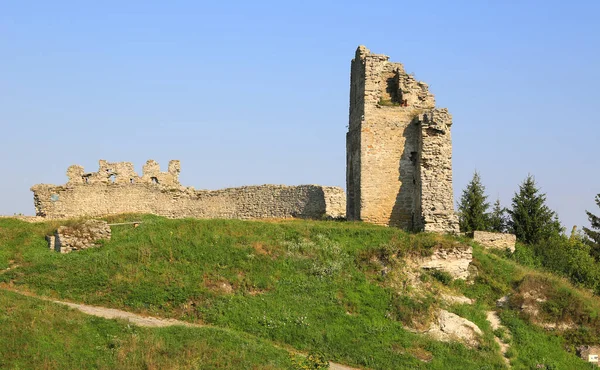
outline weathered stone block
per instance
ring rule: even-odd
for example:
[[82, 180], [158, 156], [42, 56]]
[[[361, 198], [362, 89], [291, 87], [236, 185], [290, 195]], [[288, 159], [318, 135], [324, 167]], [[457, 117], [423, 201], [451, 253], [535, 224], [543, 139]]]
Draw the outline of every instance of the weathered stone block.
[[480, 231], [474, 231], [474, 241], [480, 244], [485, 247], [489, 248], [502, 249], [508, 249], [513, 253], [515, 249], [516, 240], [516, 236], [512, 234], [490, 232]]

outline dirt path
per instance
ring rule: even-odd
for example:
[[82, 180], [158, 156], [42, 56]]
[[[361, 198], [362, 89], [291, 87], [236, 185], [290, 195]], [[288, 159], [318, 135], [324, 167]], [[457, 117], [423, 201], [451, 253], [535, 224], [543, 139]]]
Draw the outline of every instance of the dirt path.
[[[50, 302], [57, 304], [64, 305], [82, 312], [89, 315], [100, 317], [107, 319], [124, 319], [135, 325], [145, 327], [155, 328], [160, 327], [178, 326], [193, 327], [205, 327], [220, 328], [214, 326], [190, 323], [174, 319], [167, 319], [141, 315], [117, 309], [81, 304], [55, 300], [10, 288], [3, 286], [0, 289]], [[330, 369], [335, 370], [361, 370], [336, 363], [330, 362]], [[273, 343], [274, 346], [284, 349], [293, 354], [305, 356], [305, 354], [281, 347]]]
[[[499, 317], [498, 316], [497, 312], [493, 311], [486, 312], [487, 318], [486, 316], [487, 320], [490, 324], [493, 331], [501, 328], [505, 331], [505, 335], [510, 338], [510, 334], [507, 328], [502, 325]], [[495, 335], [495, 340], [499, 346], [505, 362], [509, 368], [511, 367], [509, 359], [505, 356], [510, 347], [509, 344], [505, 343], [502, 339]]]
[[124, 319], [136, 325], [146, 327], [162, 327], [175, 326], [198, 327], [203, 327], [206, 325], [195, 324], [173, 319], [167, 319], [148, 316], [144, 316], [116, 309], [94, 306], [73, 303], [53, 300], [47, 300], [55, 303], [65, 305], [78, 310], [89, 315], [97, 316], [108, 319]]

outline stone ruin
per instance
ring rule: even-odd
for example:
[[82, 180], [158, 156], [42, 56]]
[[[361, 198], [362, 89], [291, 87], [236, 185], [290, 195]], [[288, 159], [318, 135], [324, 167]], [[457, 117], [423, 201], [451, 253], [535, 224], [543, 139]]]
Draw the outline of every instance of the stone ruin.
[[435, 101], [426, 84], [406, 73], [402, 64], [390, 62], [388, 56], [371, 53], [365, 46], [359, 46], [351, 66], [350, 113], [347, 141], [346, 195], [341, 188], [315, 185], [288, 186], [278, 185], [249, 186], [212, 191], [180, 186], [179, 179], [180, 161], [170, 161], [167, 172], [161, 172], [157, 162], [149, 160], [144, 167], [142, 176], [138, 176], [130, 162], [111, 163], [101, 159], [98, 172], [85, 172], [82, 166], [73, 165], [67, 170], [68, 182], [60, 186], [40, 184], [32, 187], [37, 217], [60, 218], [128, 213], [149, 213], [168, 217], [225, 218], [253, 219], [258, 218], [345, 218], [418, 231], [445, 232], [458, 232], [458, 219], [454, 212], [452, 176], [451, 116], [446, 108], [435, 108]]
[[452, 183], [452, 155], [451, 134], [452, 118], [446, 108], [435, 108], [435, 99], [428, 89], [428, 85], [417, 80], [406, 72], [402, 64], [390, 62], [388, 55], [372, 54], [365, 46], [359, 46], [351, 65], [350, 109], [349, 128], [347, 135], [347, 169], [346, 174], [347, 196], [347, 218], [419, 231], [446, 232], [459, 232], [458, 219], [454, 211], [454, 201]]
[[158, 162], [150, 160], [144, 165], [142, 176], [137, 175], [131, 162], [112, 163], [100, 159], [98, 172], [85, 172], [83, 167], [76, 165], [70, 166], [67, 171], [68, 181], [65, 185], [57, 185], [38, 184], [31, 188], [34, 194], [34, 202], [37, 216], [48, 218], [94, 217], [125, 213], [148, 213], [173, 218], [225, 218], [248, 219], [275, 218], [339, 218], [345, 215], [345, 194], [341, 188], [315, 185], [286, 186], [280, 185], [247, 186], [213, 191], [209, 190], [196, 190], [192, 187], [184, 187], [179, 183], [180, 161], [170, 160], [167, 172], [161, 172]]
[[75, 224], [70, 226], [60, 226], [54, 234], [46, 237], [49, 244], [49, 248], [54, 251], [62, 253], [70, 253], [70, 252], [84, 249], [98, 247], [97, 241], [102, 240], [110, 240], [111, 236], [111, 229], [107, 222], [100, 220], [89, 220], [82, 223]]
[[474, 241], [478, 243], [487, 248], [498, 249], [504, 250], [508, 248], [511, 252], [515, 251], [516, 240], [516, 236], [513, 234], [479, 231], [475, 231], [473, 234]]

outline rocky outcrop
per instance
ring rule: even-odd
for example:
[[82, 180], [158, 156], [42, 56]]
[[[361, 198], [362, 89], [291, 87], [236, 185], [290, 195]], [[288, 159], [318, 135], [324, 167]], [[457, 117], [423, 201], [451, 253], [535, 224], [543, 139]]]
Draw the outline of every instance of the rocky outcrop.
[[70, 252], [84, 249], [98, 247], [97, 242], [101, 240], [110, 240], [111, 236], [111, 231], [110, 227], [105, 221], [97, 220], [89, 220], [83, 223], [70, 226], [60, 226], [52, 236], [47, 236], [47, 240], [49, 244], [49, 249], [62, 253], [70, 253]]
[[448, 273], [455, 279], [460, 279], [465, 280], [469, 275], [469, 266], [472, 260], [472, 247], [468, 246], [457, 246], [450, 248], [440, 248], [434, 251], [432, 255], [428, 257], [421, 257], [416, 259], [416, 263], [423, 269], [433, 269], [443, 271]]
[[474, 231], [474, 241], [478, 243], [487, 248], [497, 249], [501, 249], [503, 250], [508, 249], [513, 253], [515, 249], [516, 240], [516, 236], [512, 234], [500, 233], [489, 232], [481, 231]]
[[459, 295], [454, 295], [445, 293], [441, 293], [440, 296], [441, 300], [445, 303], [449, 305], [460, 304], [466, 304], [470, 305], [473, 304], [473, 300], [465, 296]]
[[449, 342], [454, 340], [459, 341], [471, 347], [478, 346], [480, 337], [483, 334], [480, 328], [472, 322], [446, 310], [439, 310], [435, 318], [426, 334], [437, 340]]

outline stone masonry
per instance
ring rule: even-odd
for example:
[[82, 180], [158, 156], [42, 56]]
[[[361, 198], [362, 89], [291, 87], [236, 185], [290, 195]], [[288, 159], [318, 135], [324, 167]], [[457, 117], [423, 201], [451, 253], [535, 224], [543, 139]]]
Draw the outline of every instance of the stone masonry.
[[349, 220], [358, 220], [419, 231], [444, 232], [458, 232], [458, 220], [455, 214], [452, 184], [452, 150], [450, 129], [452, 124], [452, 117], [445, 108], [435, 108], [435, 100], [427, 85], [406, 73], [402, 64], [390, 62], [388, 56], [371, 53], [365, 46], [359, 46], [351, 67], [350, 116], [347, 137], [347, 165], [346, 178], [347, 190], [346, 215]]
[[504, 249], [508, 249], [513, 253], [515, 249], [516, 240], [516, 236], [513, 234], [499, 233], [493, 232], [475, 231], [473, 237], [474, 237], [474, 241], [478, 243], [487, 248]]
[[99, 171], [91, 173], [85, 172], [81, 166], [75, 165], [69, 167], [67, 173], [69, 180], [64, 186], [41, 184], [32, 186], [36, 215], [47, 218], [68, 218], [86, 216], [94, 217], [112, 214], [127, 213], [149, 213], [174, 218], [194, 217], [199, 218], [226, 218], [249, 219], [272, 218], [339, 218], [345, 215], [345, 193], [341, 188], [315, 185], [286, 186], [276, 185], [249, 186], [212, 191], [208, 190], [195, 190], [191, 187], [184, 187], [179, 183], [180, 161], [169, 161], [168, 172], [161, 172], [158, 162], [150, 160], [144, 165], [142, 177], [136, 174], [132, 164], [128, 162], [111, 163], [100, 159]]
[[67, 226], [60, 226], [54, 234], [47, 237], [50, 249], [62, 253], [69, 253], [75, 250], [80, 250], [89, 248], [98, 247], [97, 241], [102, 240], [110, 240], [111, 236], [111, 230], [107, 222], [100, 220], [88, 220], [83, 223]]

